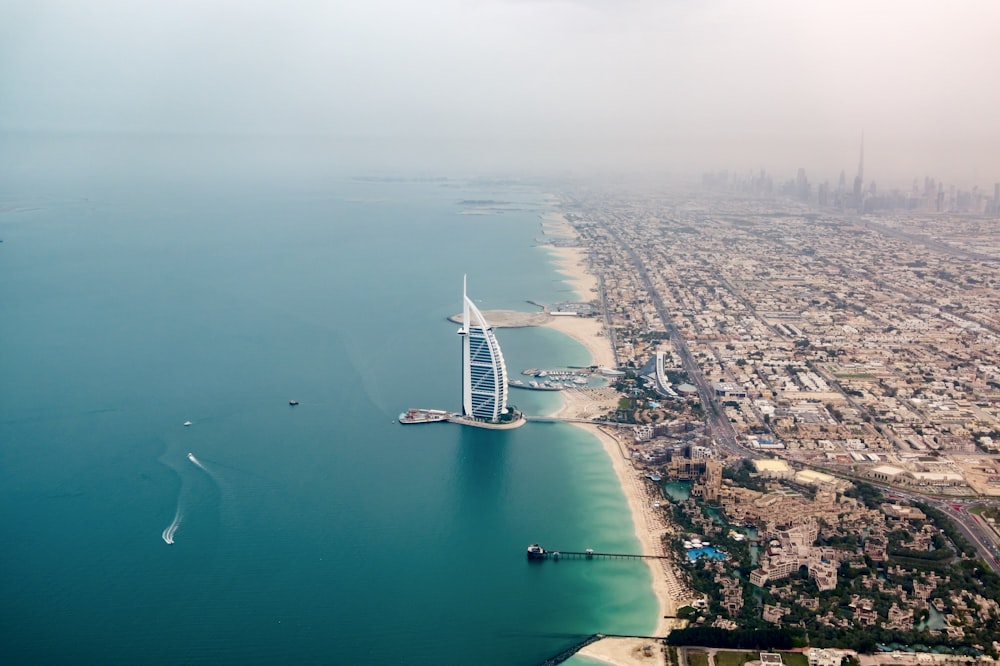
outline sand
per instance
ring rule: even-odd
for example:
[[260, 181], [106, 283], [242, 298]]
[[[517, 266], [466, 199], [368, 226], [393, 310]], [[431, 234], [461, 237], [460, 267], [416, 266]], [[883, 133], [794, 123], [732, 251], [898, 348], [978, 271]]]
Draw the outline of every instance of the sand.
[[[595, 276], [588, 270], [588, 253], [584, 247], [549, 244], [544, 246], [553, 256], [557, 271], [565, 275], [565, 280], [577, 293], [577, 298], [581, 301], [589, 301], [595, 298], [598, 294], [599, 283]], [[561, 213], [548, 213], [542, 216], [542, 231], [543, 235], [564, 240], [572, 239], [574, 243], [579, 237], [577, 232]]]
[[586, 250], [580, 247], [550, 246], [545, 246], [547, 250], [553, 257], [553, 262], [556, 266], [559, 273], [565, 276], [564, 281], [572, 287], [577, 294], [577, 299], [584, 302], [599, 298], [599, 282], [588, 270], [587, 265], [588, 260]]
[[[603, 322], [600, 318], [568, 316], [553, 316], [544, 324], [573, 338], [582, 344], [592, 356], [593, 363], [602, 367], [614, 368], [616, 364], [613, 350], [605, 334]], [[545, 246], [552, 256], [558, 272], [564, 276], [564, 281], [573, 288], [579, 301], [588, 302], [599, 298], [599, 282], [588, 269], [587, 251], [579, 247]], [[542, 218], [550, 224], [559, 224], [560, 236], [577, 236], [575, 231], [559, 214], [550, 214]]]
[[[628, 448], [618, 443], [620, 439], [631, 437], [630, 430], [622, 430], [619, 434], [613, 427], [585, 424], [574, 424], [589, 430], [598, 436], [610, 458], [631, 511], [635, 531], [644, 555], [669, 555], [669, 550], [663, 545], [662, 536], [674, 529], [664, 512], [653, 507], [654, 503], [663, 501], [652, 485], [632, 465], [627, 456]], [[659, 612], [654, 636], [666, 636], [677, 621], [663, 616], [675, 616], [678, 608], [691, 602], [694, 596], [686, 588], [680, 580], [673, 560], [647, 560], [652, 576], [652, 587], [659, 603]]]
[[606, 637], [581, 649], [577, 654], [609, 664], [616, 666], [646, 665], [651, 666], [665, 666], [666, 662], [663, 646], [657, 641], [639, 638], [628, 638]]
[[616, 364], [609, 340], [604, 333], [604, 325], [601, 318], [573, 316], [550, 316], [543, 324], [572, 338], [585, 347], [592, 357], [592, 362], [600, 367], [615, 368]]
[[[626, 443], [632, 432], [626, 428], [619, 432], [612, 426], [575, 423], [598, 437], [608, 454], [630, 509], [635, 532], [644, 554], [668, 554], [661, 537], [673, 529], [664, 512], [654, 509], [653, 503], [661, 501], [658, 492], [631, 464]], [[680, 621], [663, 617], [676, 615], [677, 609], [693, 601], [695, 597], [681, 582], [673, 560], [647, 560], [652, 576], [652, 585], [659, 609], [654, 636], [666, 636]], [[596, 366], [614, 367], [614, 356], [600, 318], [549, 317], [544, 324], [575, 339], [589, 351]], [[605, 638], [584, 648], [580, 654], [611, 664], [664, 664], [664, 655], [657, 644], [647, 654], [644, 648], [654, 642], [647, 639]], [[575, 388], [562, 391], [563, 405], [554, 415], [564, 418], [593, 418], [615, 409], [619, 399], [618, 393], [611, 388]], [[587, 271], [586, 253], [576, 247], [551, 247], [560, 271], [579, 294], [582, 301], [595, 298], [598, 286], [597, 280]], [[572, 232], [564, 220], [549, 218], [545, 221], [551, 226], [559, 225], [559, 235], [569, 236]]]

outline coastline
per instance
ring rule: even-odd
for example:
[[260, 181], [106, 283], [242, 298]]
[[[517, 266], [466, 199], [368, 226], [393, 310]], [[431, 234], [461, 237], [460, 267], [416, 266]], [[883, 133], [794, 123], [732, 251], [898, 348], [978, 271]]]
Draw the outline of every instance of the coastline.
[[[609, 458], [629, 508], [635, 533], [644, 554], [666, 555], [661, 538], [670, 527], [659, 513], [653, 510], [652, 503], [659, 500], [654, 491], [630, 464], [627, 451], [609, 427], [585, 423], [572, 423], [577, 427], [587, 430], [600, 441]], [[658, 612], [654, 635], [663, 637], [680, 622], [664, 616], [675, 616], [678, 608], [686, 603], [686, 593], [674, 570], [674, 563], [669, 560], [646, 560], [651, 574], [653, 592], [657, 600]], [[567, 317], [551, 317], [543, 324], [574, 339], [587, 349], [595, 365], [614, 368], [615, 364], [614, 354], [599, 318]], [[648, 655], [642, 649], [651, 643], [646, 639], [605, 638], [586, 647], [579, 654], [610, 664], [665, 663], [658, 646]], [[591, 418], [608, 412], [618, 405], [618, 393], [610, 388], [577, 388], [561, 391], [562, 405], [552, 416], [567, 418]], [[586, 250], [578, 247], [546, 246], [565, 281], [574, 288], [580, 300], [591, 300], [598, 293], [598, 280], [588, 271]], [[575, 236], [575, 232], [561, 214], [543, 215], [543, 229], [554, 226], [562, 237]]]
[[[569, 246], [547, 243], [541, 246], [553, 256], [553, 261], [558, 272], [564, 275], [564, 280], [576, 291], [578, 300], [585, 301], [594, 297], [598, 292], [599, 283], [595, 276], [588, 270], [586, 249], [576, 245]], [[542, 232], [544, 236], [550, 236], [554, 238], [578, 240], [578, 235], [576, 231], [561, 213], [549, 213], [542, 216]]]
[[[600, 319], [588, 317], [564, 316], [549, 318], [544, 324], [572, 338], [585, 347], [592, 358], [592, 362], [601, 367], [613, 368], [615, 364], [614, 353], [605, 335], [603, 324]], [[543, 245], [550, 255], [557, 272], [563, 276], [563, 280], [576, 292], [576, 298], [581, 301], [589, 301], [599, 296], [599, 282], [589, 269], [586, 249], [576, 246]], [[555, 228], [560, 238], [577, 237], [575, 230], [571, 227], [562, 214], [550, 213], [542, 216], [543, 233], [550, 236], [550, 231]]]

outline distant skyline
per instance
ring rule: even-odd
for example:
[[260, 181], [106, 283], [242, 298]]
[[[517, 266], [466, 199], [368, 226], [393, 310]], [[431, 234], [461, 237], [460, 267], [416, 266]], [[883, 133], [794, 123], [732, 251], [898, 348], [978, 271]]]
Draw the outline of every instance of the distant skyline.
[[1000, 2], [980, 0], [949, 3], [846, 0], [823, 2], [711, 0], [707, 2], [627, 0], [623, 1], [433, 0], [419, 4], [388, 0], [357, 3], [236, 1], [12, 0], [0, 10], [0, 129], [314, 135], [336, 160], [368, 169], [418, 169], [576, 173], [636, 170], [694, 172], [722, 168], [792, 172], [802, 166], [819, 179], [833, 178], [843, 169], [853, 179], [861, 133], [865, 133], [867, 178], [898, 186], [923, 175], [959, 184], [989, 186], [1000, 178], [1000, 92], [994, 71], [1000, 60]]

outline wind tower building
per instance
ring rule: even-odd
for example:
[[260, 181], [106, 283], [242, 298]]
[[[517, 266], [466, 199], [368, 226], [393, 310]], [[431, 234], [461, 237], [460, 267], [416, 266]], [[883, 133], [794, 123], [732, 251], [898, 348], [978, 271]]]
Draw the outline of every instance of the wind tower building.
[[488, 427], [492, 425], [508, 427], [521, 424], [523, 420], [520, 414], [508, 408], [507, 401], [508, 384], [506, 367], [503, 356], [492, 327], [488, 324], [480, 311], [467, 295], [466, 281], [463, 276], [463, 310], [462, 325], [458, 332], [462, 339], [462, 422], [472, 425], [482, 424]]

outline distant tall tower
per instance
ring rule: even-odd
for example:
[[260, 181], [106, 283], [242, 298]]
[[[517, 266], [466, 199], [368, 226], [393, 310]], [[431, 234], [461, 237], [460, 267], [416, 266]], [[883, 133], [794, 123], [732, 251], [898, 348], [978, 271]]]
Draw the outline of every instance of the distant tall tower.
[[497, 422], [508, 414], [507, 401], [508, 382], [504, 359], [492, 328], [485, 320], [482, 314], [467, 295], [465, 278], [463, 278], [463, 313], [462, 326], [458, 332], [462, 337], [462, 415], [476, 421]]
[[803, 202], [808, 202], [810, 198], [810, 185], [804, 168], [799, 168], [798, 170], [796, 182], [796, 195], [799, 200]]
[[854, 187], [853, 189], [855, 206], [858, 212], [863, 212], [863, 193], [864, 171], [864, 133], [862, 133], [861, 142], [859, 164], [857, 174], [854, 180]]

